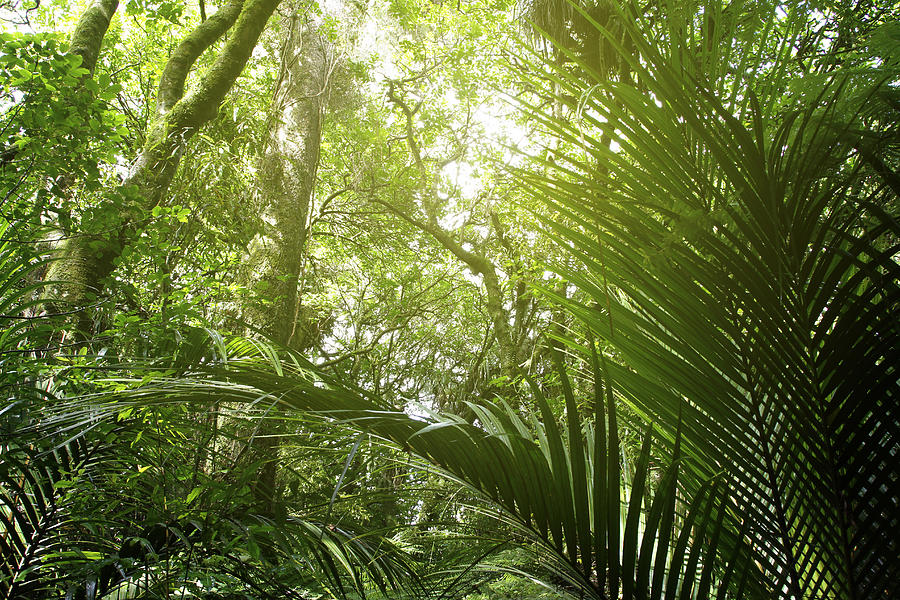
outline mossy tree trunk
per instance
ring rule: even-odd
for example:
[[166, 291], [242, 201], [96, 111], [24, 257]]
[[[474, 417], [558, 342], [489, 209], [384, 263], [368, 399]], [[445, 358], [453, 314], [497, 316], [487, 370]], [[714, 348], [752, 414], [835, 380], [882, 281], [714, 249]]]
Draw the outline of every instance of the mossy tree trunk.
[[298, 285], [304, 262], [310, 208], [313, 197], [320, 154], [323, 117], [331, 59], [331, 49], [315, 27], [305, 22], [303, 15], [293, 15], [286, 24], [285, 38], [281, 47], [280, 68], [272, 103], [266, 146], [260, 160], [257, 187], [269, 226], [254, 252], [254, 272], [250, 274], [257, 293], [245, 309], [247, 321], [275, 343], [303, 347], [302, 332], [297, 331]]
[[69, 53], [81, 56], [83, 60], [81, 66], [91, 73], [94, 71], [100, 52], [103, 40], [108, 29], [112, 18], [118, 7], [118, 0], [94, 0], [82, 14], [70, 40]]
[[[323, 116], [333, 56], [329, 45], [315, 27], [306, 21], [306, 16], [295, 12], [285, 23], [284, 39], [280, 51], [280, 70], [273, 96], [267, 142], [260, 161], [257, 187], [270, 227], [260, 239], [253, 258], [251, 278], [256, 293], [245, 308], [245, 316], [251, 326], [277, 344], [302, 348], [308, 345], [299, 308], [301, 299], [298, 289], [305, 259], [310, 209], [313, 199], [320, 154]], [[259, 506], [268, 512], [274, 508], [278, 449], [277, 424], [269, 421], [259, 428], [252, 453], [261, 464], [254, 493]]]
[[[59, 256], [47, 276], [47, 280], [64, 282], [56, 291], [57, 296], [80, 310], [77, 328], [82, 335], [90, 335], [91, 316], [87, 306], [112, 272], [123, 249], [141, 230], [151, 209], [163, 203], [187, 142], [199, 129], [217, 114], [218, 108], [244, 67], [279, 0], [231, 0], [214, 15], [204, 21], [183, 39], [167, 62], [159, 83], [156, 111], [144, 143], [128, 175], [119, 187], [108, 191], [105, 198], [81, 224], [81, 231], [61, 248]], [[84, 45], [85, 60], [96, 57], [104, 30], [97, 24], [115, 3], [100, 1], [91, 5], [77, 28], [73, 43], [82, 38], [96, 43]], [[229, 31], [229, 38], [211, 66], [191, 92], [185, 95], [185, 82], [190, 70], [200, 55], [224, 36]]]

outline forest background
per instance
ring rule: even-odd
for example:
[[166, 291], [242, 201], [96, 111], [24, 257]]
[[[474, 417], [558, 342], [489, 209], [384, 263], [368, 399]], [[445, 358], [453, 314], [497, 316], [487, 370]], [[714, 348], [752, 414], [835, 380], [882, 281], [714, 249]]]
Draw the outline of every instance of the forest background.
[[732, 0], [337, 1], [3, 0], [0, 4], [0, 321], [0, 593], [7, 598], [848, 598], [896, 598], [899, 578], [898, 258], [900, 6], [889, 0]]

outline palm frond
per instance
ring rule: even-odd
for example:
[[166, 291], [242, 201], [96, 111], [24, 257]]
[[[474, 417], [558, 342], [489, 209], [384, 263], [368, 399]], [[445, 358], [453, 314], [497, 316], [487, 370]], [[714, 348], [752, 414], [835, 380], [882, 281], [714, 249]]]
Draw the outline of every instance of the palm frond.
[[[672, 437], [680, 425], [695, 490], [714, 473], [725, 472], [734, 489], [735, 510], [749, 520], [744, 531], [776, 597], [888, 598], [895, 593], [900, 567], [894, 533], [898, 526], [898, 372], [893, 354], [898, 342], [897, 313], [899, 309], [897, 195], [859, 161], [856, 117], [875, 94], [847, 93], [872, 79], [839, 72], [822, 81], [812, 99], [793, 101], [772, 91], [766, 78], [774, 70], [788, 83], [787, 67], [779, 63], [745, 75], [733, 96], [723, 95], [730, 65], [699, 66], [673, 50], [690, 44], [669, 30], [669, 48], [655, 45], [642, 19], [631, 19], [628, 32], [638, 52], [617, 49], [630, 66], [631, 80], [619, 81], [573, 74], [552, 64], [533, 63], [538, 77], [550, 76], [566, 95], [582, 99], [576, 117], [561, 119], [522, 102], [522, 108], [562, 141], [557, 165], [543, 164], [543, 171], [518, 171], [519, 180], [556, 211], [547, 227], [578, 264], [561, 270], [586, 296], [567, 303], [601, 342], [623, 399]], [[772, 15], [761, 31], [774, 37], [775, 54], [788, 61], [792, 29]], [[757, 36], [743, 48], [733, 31], [725, 36], [738, 52], [753, 54]], [[594, 22], [600, 33], [614, 45], [617, 34]]]
[[[507, 405], [468, 404], [477, 419], [476, 425], [453, 416], [431, 415], [428, 419], [414, 418], [385, 404], [381, 399], [316, 373], [312, 365], [284, 362], [269, 352], [229, 359], [223, 367], [211, 366], [192, 377], [157, 381], [116, 397], [118, 402], [128, 401], [144, 405], [171, 402], [258, 402], [263, 398], [295, 410], [316, 413], [339, 424], [375, 434], [438, 467], [447, 476], [479, 494], [530, 542], [541, 548], [542, 566], [550, 569], [567, 591], [596, 598], [617, 598], [621, 589], [626, 598], [661, 598], [719, 588], [724, 573], [739, 574], [733, 578], [757, 582], [757, 576], [747, 577], [743, 572], [754, 567], [748, 562], [727, 564], [719, 560], [719, 541], [726, 528], [736, 528], [727, 480], [710, 477], [691, 499], [680, 494], [680, 452], [668, 467], [661, 486], [648, 483], [652, 429], [644, 435], [643, 450], [631, 481], [623, 481], [612, 379], [602, 379], [599, 359], [595, 361], [594, 419], [583, 424], [565, 369], [561, 369], [567, 418], [559, 425], [539, 385], [532, 383], [532, 393], [540, 413], [524, 418]], [[738, 536], [729, 536], [728, 550], [749, 555]], [[652, 595], [645, 584], [652, 577], [657, 582]]]
[[110, 541], [88, 535], [87, 523], [82, 522], [70, 509], [73, 495], [71, 491], [79, 479], [96, 467], [101, 454], [79, 439], [48, 452], [6, 445], [0, 467], [0, 557], [0, 591], [4, 598], [17, 599], [63, 596], [71, 586], [79, 587], [86, 580], [95, 580], [101, 564], [100, 558], [115, 552]]
[[37, 359], [44, 350], [41, 346], [45, 344], [51, 327], [50, 319], [41, 312], [41, 293], [46, 284], [37, 278], [37, 273], [46, 266], [49, 261], [16, 240], [24, 232], [8, 223], [0, 223], [0, 391], [5, 397], [0, 409], [0, 438], [11, 436], [17, 427], [23, 426], [28, 405], [43, 394], [35, 385], [35, 375], [41, 369]]

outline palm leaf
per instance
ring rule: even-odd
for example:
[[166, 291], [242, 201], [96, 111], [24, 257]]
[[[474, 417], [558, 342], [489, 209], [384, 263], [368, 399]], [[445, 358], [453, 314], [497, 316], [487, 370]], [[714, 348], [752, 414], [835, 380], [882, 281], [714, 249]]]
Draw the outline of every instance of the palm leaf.
[[93, 469], [102, 455], [89, 447], [83, 440], [76, 440], [49, 452], [39, 452], [32, 449], [7, 446], [0, 464], [0, 557], [0, 591], [4, 598], [14, 599], [58, 597], [71, 585], [91, 579], [99, 569], [98, 557], [114, 551], [107, 539], [83, 539], [85, 524], [71, 513], [72, 488], [79, 473], [87, 473]]
[[[630, 597], [664, 597], [673, 590], [698, 585], [717, 588], [723, 572], [746, 571], [747, 565], [724, 565], [707, 543], [727, 527], [735, 527], [726, 500], [727, 484], [711, 480], [693, 501], [679, 494], [678, 460], [668, 467], [664, 485], [654, 489], [648, 483], [652, 432], [644, 435], [644, 449], [632, 481], [623, 482], [615, 409], [615, 394], [609, 377], [605, 386], [596, 370], [593, 384], [598, 391], [597, 422], [584, 422], [578, 414], [577, 399], [564, 368], [560, 370], [567, 413], [566, 427], [560, 427], [541, 389], [534, 381], [530, 386], [538, 412], [525, 420], [507, 405], [469, 404], [479, 423], [475, 425], [452, 416], [433, 415], [427, 420], [413, 418], [384, 404], [381, 399], [315, 372], [314, 367], [296, 359], [273, 366], [272, 350], [230, 358], [223, 367], [209, 367], [193, 376], [153, 382], [116, 399], [145, 405], [166, 402], [257, 402], [264, 397], [296, 410], [318, 414], [339, 423], [380, 436], [432, 464], [452, 479], [477, 493], [541, 550], [542, 562], [570, 592], [597, 598], [617, 597], [620, 588]], [[655, 579], [669, 572], [667, 587], [657, 586], [656, 596], [639, 583], [652, 573]], [[627, 516], [620, 500], [623, 489], [630, 495]]]
[[[548, 75], [564, 94], [582, 99], [575, 119], [559, 119], [522, 100], [521, 107], [561, 140], [557, 165], [516, 172], [521, 182], [556, 211], [546, 226], [579, 265], [561, 270], [586, 296], [568, 303], [610, 355], [609, 368], [623, 398], [639, 413], [656, 422], [670, 439], [680, 424], [684, 451], [693, 459], [684, 481], [696, 493], [714, 472], [727, 472], [754, 554], [771, 583], [771, 597], [886, 598], [897, 592], [898, 564], [894, 531], [898, 528], [898, 373], [892, 355], [898, 343], [897, 193], [878, 181], [882, 174], [864, 169], [855, 154], [860, 143], [853, 120], [874, 95], [847, 92], [862, 83], [850, 72], [822, 81], [812, 103], [789, 103], [764, 80], [774, 71], [786, 82], [790, 69], [778, 62], [744, 76], [739, 94], [724, 97], [730, 64], [706, 66], [687, 61], [679, 48], [692, 47], [674, 28], [662, 48], [641, 19], [631, 18], [627, 29], [637, 51], [616, 47], [632, 73], [628, 81], [603, 80], [584, 65], [578, 75], [552, 64], [534, 62], [535, 84]], [[777, 60], [787, 60], [796, 26], [779, 22], [774, 6], [766, 24], [748, 42], [733, 32], [718, 33], [743, 57], [760, 54], [773, 39]], [[614, 46], [619, 35], [594, 22], [599, 32]], [[599, 143], [600, 132], [619, 145], [618, 151]], [[716, 15], [729, 7], [714, 2]]]
[[35, 357], [43, 353], [51, 324], [45, 314], [38, 314], [41, 306], [41, 292], [47, 284], [38, 280], [37, 273], [48, 265], [48, 261], [21, 244], [15, 243], [16, 238], [26, 234], [22, 230], [7, 223], [0, 223], [0, 391], [10, 400], [0, 407], [0, 422], [5, 430], [13, 431], [24, 424], [22, 420], [27, 410], [27, 405], [41, 396], [41, 392], [33, 385], [34, 375], [42, 367]]

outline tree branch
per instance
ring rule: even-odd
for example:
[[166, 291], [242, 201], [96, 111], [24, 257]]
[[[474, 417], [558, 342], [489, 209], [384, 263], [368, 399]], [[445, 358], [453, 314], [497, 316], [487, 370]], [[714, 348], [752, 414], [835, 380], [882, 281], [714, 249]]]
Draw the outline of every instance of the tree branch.
[[104, 37], [113, 16], [118, 6], [118, 0], [95, 0], [82, 14], [72, 36], [69, 48], [70, 53], [82, 56], [83, 60], [81, 66], [91, 73], [94, 71], [97, 62]]
[[202, 78], [196, 89], [173, 107], [168, 122], [175, 131], [182, 131], [188, 134], [214, 117], [226, 94], [242, 71], [279, 0], [249, 0], [244, 6], [233, 29], [232, 35], [210, 69]]
[[183, 97], [186, 78], [190, 70], [198, 58], [227, 31], [232, 27], [240, 14], [244, 0], [231, 0], [210, 18], [204, 20], [180, 42], [166, 64], [160, 79], [157, 97], [157, 115], [164, 115]]

